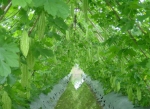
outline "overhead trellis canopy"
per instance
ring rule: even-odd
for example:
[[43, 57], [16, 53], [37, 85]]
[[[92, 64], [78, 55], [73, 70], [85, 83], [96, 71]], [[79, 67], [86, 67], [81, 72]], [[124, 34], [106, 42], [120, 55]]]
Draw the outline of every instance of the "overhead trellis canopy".
[[[71, 68], [77, 63], [84, 71], [94, 79], [101, 81], [104, 87], [105, 94], [109, 93], [113, 91], [128, 96], [129, 100], [132, 101], [135, 106], [150, 106], [150, 42], [150, 0], [0, 0], [0, 99], [0, 108], [2, 107], [6, 109], [27, 108], [29, 107], [28, 102], [30, 102], [41, 93], [46, 93], [50, 92], [54, 84], [55, 84], [63, 77], [69, 73]], [[7, 107], [9, 103], [9, 107]]]

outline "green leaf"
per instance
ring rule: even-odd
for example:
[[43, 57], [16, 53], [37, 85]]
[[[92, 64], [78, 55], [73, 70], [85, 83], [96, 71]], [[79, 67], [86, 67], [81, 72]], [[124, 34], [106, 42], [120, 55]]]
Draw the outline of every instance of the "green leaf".
[[[50, 14], [55, 17], [57, 14], [57, 7], [53, 1], [51, 0], [47, 0], [47, 1], [44, 5], [44, 7], [45, 11], [46, 11]], [[56, 2], [56, 1], [55, 0], [55, 2]]]
[[19, 67], [18, 55], [15, 53], [19, 51], [19, 50], [16, 44], [12, 43], [8, 44], [4, 44], [3, 48], [1, 48], [0, 52], [1, 50], [0, 56], [0, 60], [4, 60], [5, 58], [5, 61], [9, 66], [14, 67]]
[[27, 3], [29, 4], [33, 1], [31, 0], [25, 0], [26, 2]]
[[125, 31], [130, 30], [132, 29], [134, 25], [134, 21], [127, 21], [123, 26], [121, 29], [123, 32], [127, 32]]
[[5, 52], [4, 54], [6, 63], [11, 67], [19, 67], [18, 55], [14, 53], [10, 52]]
[[34, 0], [32, 1], [34, 6], [37, 7], [43, 6], [46, 1], [44, 0]]
[[4, 60], [4, 58], [3, 54], [5, 51], [5, 49], [0, 47], [0, 60]]
[[[60, 29], [62, 29], [66, 31], [68, 27], [67, 25], [62, 18], [56, 18], [55, 17], [54, 22]], [[62, 30], [62, 32], [63, 32], [63, 31]], [[65, 33], [65, 32], [64, 31], [64, 33]]]
[[20, 6], [24, 8], [27, 4], [25, 0], [12, 0], [12, 5], [15, 6]]
[[[66, 22], [63, 22], [65, 21], [61, 18], [56, 17], [55, 19], [50, 16], [48, 18], [49, 22], [50, 20], [50, 25], [51, 25], [58, 29], [63, 33], [65, 34], [67, 29], [68, 29], [68, 24], [67, 26]], [[55, 30], [55, 32], [56, 32], [56, 31]]]
[[11, 69], [10, 69], [9, 65], [2, 61], [0, 61], [0, 76], [4, 76], [7, 77], [9, 73], [10, 74], [11, 73]]
[[33, 1], [31, 0], [12, 0], [12, 5], [15, 6], [19, 6], [23, 7], [23, 8], [27, 6], [27, 4], [29, 4]]
[[7, 5], [9, 1], [10, 0], [0, 0], [0, 1], [3, 5]]
[[9, 74], [7, 78], [7, 83], [11, 86], [16, 82], [16, 78], [13, 74]]
[[50, 14], [55, 17], [57, 16], [63, 18], [64, 20], [67, 16], [68, 18], [69, 13], [68, 15], [69, 11], [69, 7], [61, 0], [47, 0], [44, 5], [44, 7], [45, 11], [46, 11]]
[[15, 43], [11, 43], [9, 44], [4, 44], [0, 49], [0, 60], [2, 60], [6, 62], [10, 67], [19, 67], [19, 63], [18, 58], [19, 58], [17, 54], [15, 53], [19, 51], [19, 50], [16, 44]]
[[[0, 84], [4, 84], [7, 79], [5, 78], [7, 77], [0, 76]], [[1, 109], [1, 108], [0, 107], [0, 109]]]
[[0, 15], [4, 14], [4, 12], [1, 8], [0, 11]]
[[19, 49], [15, 43], [10, 43], [8, 44], [4, 44], [3, 47], [5, 49], [8, 51], [10, 51], [14, 53], [17, 52], [19, 52]]
[[140, 21], [142, 21], [148, 18], [149, 18], [150, 14], [150, 11], [148, 10], [147, 10], [145, 15], [138, 16], [137, 19]]
[[140, 21], [142, 21], [149, 17], [148, 15], [141, 15], [143, 16], [139, 16], [136, 18]]
[[39, 48], [38, 50], [42, 56], [48, 57], [53, 56], [53, 51], [45, 48]]
[[18, 61], [19, 58], [17, 54], [17, 53], [19, 50], [16, 44], [14, 43], [6, 44], [6, 43], [0, 47], [0, 75], [3, 76], [9, 76], [7, 75], [11, 73], [10, 67], [19, 67], [19, 59]]
[[147, 68], [150, 68], [150, 59], [148, 59], [148, 61], [146, 65]]
[[61, 40], [61, 36], [54, 32], [49, 32], [48, 35], [48, 37], [52, 38], [53, 37], [57, 40]]

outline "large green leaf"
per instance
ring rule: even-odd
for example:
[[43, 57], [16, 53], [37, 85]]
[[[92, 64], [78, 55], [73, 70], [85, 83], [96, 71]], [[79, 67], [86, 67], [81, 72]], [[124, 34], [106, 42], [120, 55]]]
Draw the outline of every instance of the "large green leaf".
[[13, 52], [14, 53], [19, 52], [19, 47], [18, 49], [17, 44], [13, 43], [8, 43], [10, 44], [4, 44], [3, 47], [5, 49], [8, 51]]
[[19, 59], [18, 61], [19, 58], [17, 54], [17, 53], [19, 50], [16, 44], [15, 43], [11, 43], [7, 44], [5, 43], [4, 45], [0, 47], [0, 65], [1, 63], [0, 68], [0, 75], [3, 76], [9, 76], [7, 75], [11, 73], [11, 71], [10, 67], [19, 67]]
[[4, 77], [9, 76], [7, 75], [11, 73], [11, 69], [10, 69], [9, 65], [2, 61], [0, 61], [0, 76], [6, 76]]
[[36, 7], [38, 7], [43, 6], [46, 1], [47, 0], [31, 0], [33, 1], [33, 5]]
[[15, 83], [17, 79], [16, 76], [12, 75], [14, 74], [9, 74], [9, 75], [7, 79], [7, 83], [11, 86]]
[[69, 11], [69, 7], [61, 0], [47, 0], [44, 5], [44, 7], [45, 11], [46, 11], [50, 14], [55, 17], [57, 16], [63, 18], [64, 20], [67, 16], [68, 18], [69, 13], [68, 15]]
[[[50, 15], [48, 18], [49, 22], [50, 20], [49, 24], [52, 26], [53, 26], [61, 31], [61, 32], [65, 34], [66, 30], [68, 29], [68, 25], [66, 23], [63, 19], [58, 17], [54, 18], [53, 19]], [[55, 32], [56, 32], [56, 31], [55, 30]]]
[[0, 48], [0, 60], [4, 60], [4, 57], [2, 53], [4, 53], [6, 51], [2, 48]]
[[10, 52], [6, 52], [4, 53], [5, 57], [5, 60], [7, 64], [11, 67], [19, 67], [19, 64], [18, 55], [14, 53]]
[[15, 6], [19, 6], [23, 7], [23, 8], [27, 6], [27, 4], [31, 3], [32, 0], [12, 0], [12, 5]]
[[0, 84], [4, 84], [7, 79], [5, 78], [7, 77], [0, 76]]

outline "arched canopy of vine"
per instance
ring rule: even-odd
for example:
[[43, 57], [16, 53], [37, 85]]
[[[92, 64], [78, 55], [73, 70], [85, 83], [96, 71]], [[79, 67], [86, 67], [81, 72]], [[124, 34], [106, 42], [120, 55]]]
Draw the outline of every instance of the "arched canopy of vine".
[[[13, 108], [22, 107], [26, 108], [28, 106], [27, 102], [32, 101], [32, 99], [42, 92], [47, 93], [51, 90], [52, 86], [57, 83], [59, 79], [65, 76], [70, 70], [75, 63], [79, 64], [81, 68], [93, 78], [101, 81], [105, 88], [105, 93], [108, 93], [112, 91], [120, 92], [128, 96], [131, 101], [135, 104], [139, 104], [143, 106], [146, 106], [150, 105], [149, 98], [150, 100], [150, 58], [149, 50], [150, 44], [149, 42], [150, 38], [150, 0], [0, 0], [0, 75], [0, 91], [2, 94], [7, 92], [7, 96], [11, 99]], [[0, 105], [5, 106], [5, 102], [0, 100]]]

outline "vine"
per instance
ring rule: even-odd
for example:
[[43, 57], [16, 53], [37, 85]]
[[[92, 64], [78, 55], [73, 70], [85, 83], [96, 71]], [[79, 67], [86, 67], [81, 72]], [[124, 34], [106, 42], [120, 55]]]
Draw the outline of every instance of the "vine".
[[[26, 0], [22, 1], [18, 0], [2, 0], [0, 7], [0, 63], [0, 99], [0, 108], [5, 107], [4, 98], [9, 99], [10, 106], [6, 107], [9, 109], [28, 108], [31, 101], [41, 93], [47, 94], [51, 91], [53, 86], [62, 78], [67, 75], [74, 64], [79, 64], [84, 71], [93, 78], [101, 82], [104, 87], [104, 93], [107, 94], [112, 92], [121, 93], [129, 98], [135, 106], [141, 106], [145, 107], [150, 105], [149, 98], [150, 100], [150, 61], [149, 57], [150, 45], [149, 41], [150, 37], [149, 30], [149, 16], [150, 10], [149, 6], [150, 2], [147, 0], [143, 1], [135, 0], [130, 1], [128, 0], [112, 0], [114, 1], [106, 0], [59, 0], [55, 1], [49, 0]], [[26, 68], [22, 71], [22, 67]], [[4, 92], [5, 96], [2, 96]]]

